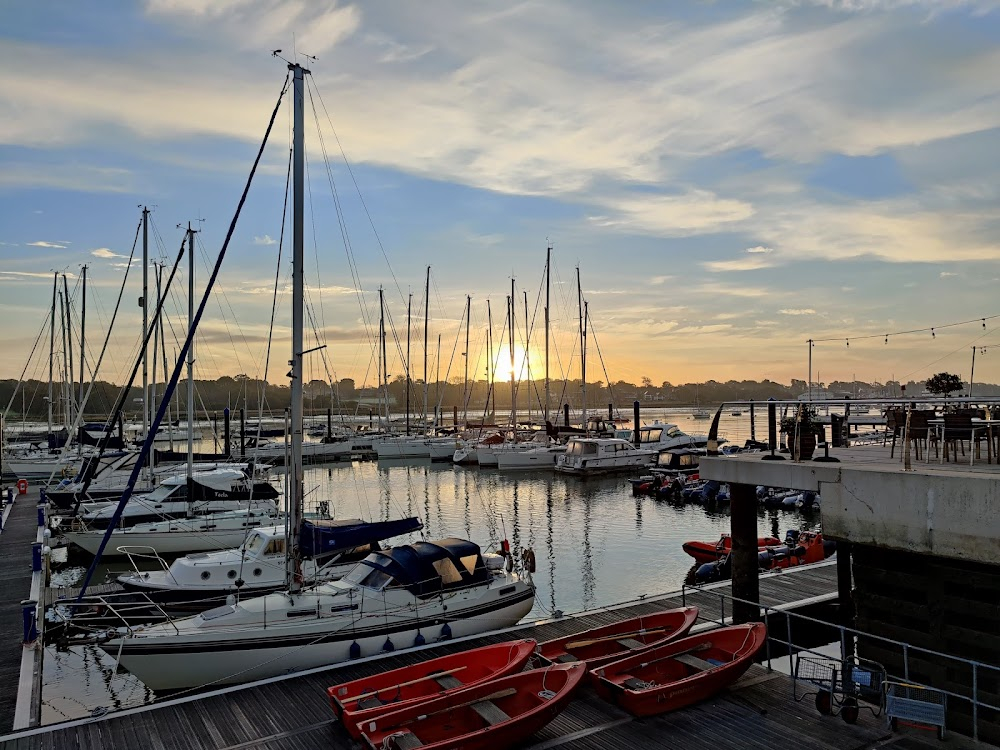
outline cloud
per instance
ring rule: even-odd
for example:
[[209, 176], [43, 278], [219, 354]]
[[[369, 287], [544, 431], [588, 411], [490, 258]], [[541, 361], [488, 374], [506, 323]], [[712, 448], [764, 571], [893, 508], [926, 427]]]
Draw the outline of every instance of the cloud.
[[125, 258], [126, 256], [116, 253], [105, 247], [101, 247], [91, 251], [92, 256], [105, 259], [118, 258]]
[[777, 263], [766, 258], [753, 256], [751, 257], [725, 261], [710, 261], [702, 263], [703, 267], [710, 271], [717, 272], [747, 271], [774, 267]]
[[268, 246], [276, 244], [277, 241], [268, 234], [264, 234], [263, 236], [253, 236], [253, 245], [259, 245]]
[[687, 236], [718, 231], [727, 225], [749, 219], [755, 213], [752, 205], [741, 200], [719, 198], [709, 190], [693, 189], [683, 194], [670, 196], [640, 195], [605, 200], [606, 206], [615, 211], [610, 215], [590, 217], [591, 223], [597, 226], [659, 236]]
[[762, 246], [756, 246], [745, 249], [748, 254], [769, 254], [774, 252], [773, 248]]
[[29, 246], [58, 249], [66, 249], [69, 243], [67, 242], [58, 242], [38, 241], [26, 243]]
[[959, 274], [952, 272], [941, 272], [939, 275], [940, 278], [943, 279], [957, 276]]
[[[0, 271], [0, 275], [17, 278], [36, 278], [49, 280], [53, 279], [53, 272], [29, 272], [7, 271]], [[66, 271], [65, 275], [69, 278], [75, 278], [75, 274]]]
[[11, 247], [18, 247], [19, 245], [18, 243], [0, 242], [0, 246]]
[[671, 275], [660, 275], [658, 276], [654, 276], [649, 278], [649, 283], [652, 285], [661, 285], [673, 279], [675, 277]]
[[816, 314], [816, 310], [809, 308], [792, 308], [790, 309], [781, 309], [777, 311], [781, 314], [793, 316], [814, 315]]

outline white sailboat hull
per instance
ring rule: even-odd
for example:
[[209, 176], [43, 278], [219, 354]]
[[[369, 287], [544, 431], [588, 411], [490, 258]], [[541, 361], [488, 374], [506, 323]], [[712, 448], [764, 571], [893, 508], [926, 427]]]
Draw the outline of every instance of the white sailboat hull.
[[[152, 690], [161, 692], [198, 686], [234, 684], [349, 661], [352, 643], [358, 643], [361, 658], [387, 652], [387, 639], [394, 650], [414, 647], [419, 632], [428, 644], [441, 639], [444, 619], [430, 611], [420, 628], [414, 626], [412, 608], [408, 608], [394, 626], [394, 616], [380, 613], [361, 618], [354, 629], [347, 617], [339, 630], [330, 631], [330, 623], [314, 616], [289, 625], [284, 611], [274, 628], [187, 634], [159, 637], [149, 649], [142, 649], [142, 636], [125, 639], [119, 663]], [[513, 625], [532, 609], [532, 595], [482, 615], [447, 621], [453, 638], [472, 635]], [[109, 653], [117, 654], [117, 641], [104, 644]], [[379, 631], [371, 636], [361, 635], [366, 629]], [[428, 604], [427, 610], [437, 609]]]
[[553, 469], [559, 456], [566, 452], [564, 446], [555, 448], [540, 448], [524, 451], [508, 451], [497, 454], [499, 471], [544, 469]]

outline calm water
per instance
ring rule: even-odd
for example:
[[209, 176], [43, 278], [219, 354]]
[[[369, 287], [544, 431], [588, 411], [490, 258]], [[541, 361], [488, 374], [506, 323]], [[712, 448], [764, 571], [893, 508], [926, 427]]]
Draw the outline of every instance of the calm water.
[[[307, 506], [326, 500], [334, 517], [382, 520], [411, 514], [422, 518], [425, 538], [466, 537], [490, 549], [507, 537], [516, 552], [531, 546], [537, 558], [537, 598], [529, 619], [549, 617], [556, 610], [569, 613], [679, 589], [693, 563], [680, 546], [691, 539], [715, 539], [730, 527], [728, 510], [710, 512], [700, 505], [675, 506], [649, 497], [633, 497], [626, 475], [584, 480], [563, 477], [547, 472], [501, 473], [495, 470], [468, 469], [418, 460], [402, 460], [307, 467], [305, 474]], [[113, 675], [114, 661], [97, 648], [77, 648], [62, 654], [49, 647], [45, 653], [44, 722], [89, 715], [96, 707], [120, 708], [146, 703], [153, 695], [129, 674]], [[793, 511], [760, 511], [759, 533], [784, 535], [785, 529], [810, 527], [816, 520]], [[722, 425], [731, 442], [742, 443], [750, 433], [745, 419], [730, 418]], [[709, 425], [669, 413], [665, 416], [689, 432], [705, 432]]]

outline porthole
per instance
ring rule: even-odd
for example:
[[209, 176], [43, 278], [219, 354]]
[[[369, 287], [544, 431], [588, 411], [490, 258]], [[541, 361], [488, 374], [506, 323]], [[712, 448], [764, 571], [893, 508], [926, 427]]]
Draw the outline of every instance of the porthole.
[[235, 579], [237, 575], [237, 571], [232, 569], [228, 571], [227, 575], [229, 579]]
[[262, 575], [262, 570], [259, 568], [255, 568], [253, 572], [254, 577], [258, 577]]
[[203, 571], [200, 576], [202, 580], [207, 580], [210, 578], [211, 574], [209, 571]]

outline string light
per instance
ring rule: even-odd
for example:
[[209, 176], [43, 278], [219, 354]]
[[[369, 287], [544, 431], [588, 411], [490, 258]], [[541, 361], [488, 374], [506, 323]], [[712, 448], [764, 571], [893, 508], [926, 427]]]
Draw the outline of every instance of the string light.
[[[977, 319], [956, 322], [916, 329], [894, 331], [881, 334], [884, 338], [885, 343], [888, 344], [888, 336], [894, 336], [926, 332], [931, 332], [932, 338], [936, 338], [936, 330], [939, 328], [944, 329], [951, 328], [974, 323]], [[814, 343], [830, 342], [842, 340], [840, 336], [825, 338], [809, 339]], [[1000, 314], [978, 318], [983, 328], [987, 328], [986, 322], [990, 320], [1000, 319]], [[880, 334], [870, 334], [868, 335], [853, 335], [854, 341], [877, 338]]]
[[929, 329], [931, 330], [932, 338], [936, 338], [935, 332], [934, 328]]
[[849, 339], [845, 339], [846, 343], [846, 345], [849, 349], [850, 343]]
[[983, 319], [982, 320], [982, 325], [983, 329], [986, 329], [986, 322], [985, 318]]
[[887, 346], [888, 342], [888, 335], [886, 335], [885, 338], [885, 343]]

